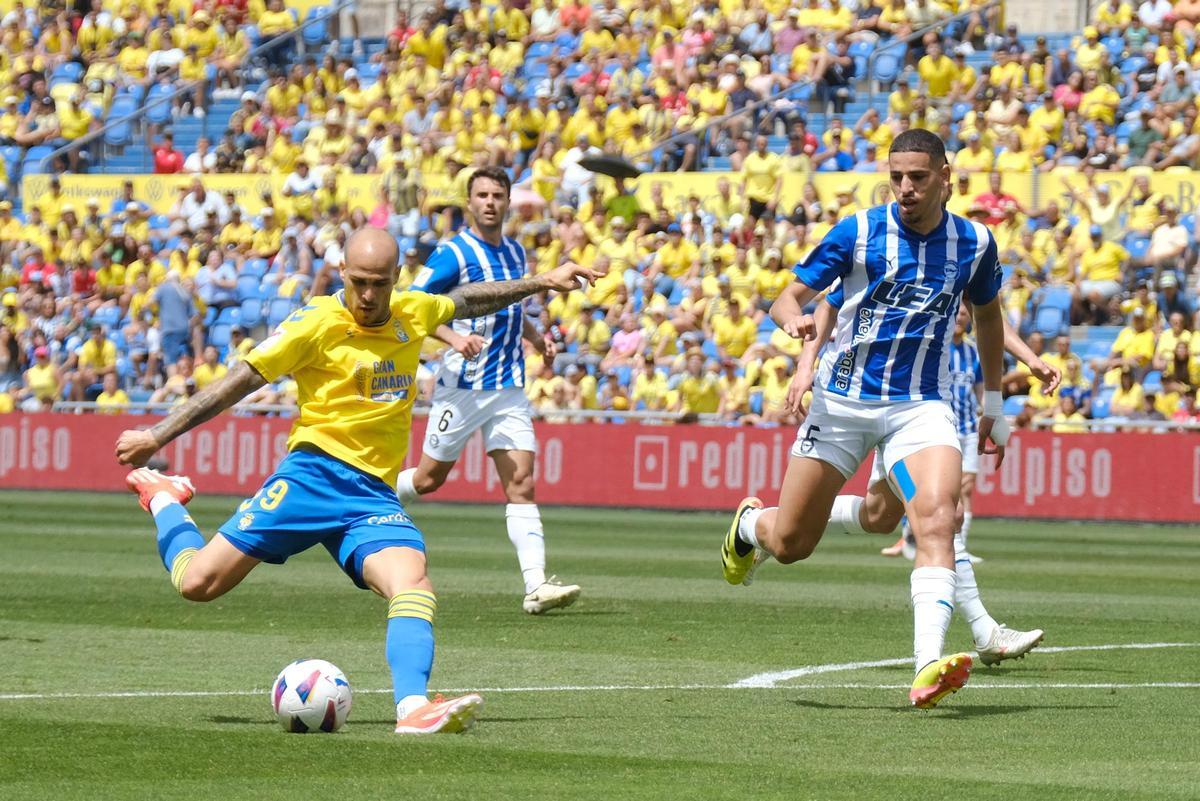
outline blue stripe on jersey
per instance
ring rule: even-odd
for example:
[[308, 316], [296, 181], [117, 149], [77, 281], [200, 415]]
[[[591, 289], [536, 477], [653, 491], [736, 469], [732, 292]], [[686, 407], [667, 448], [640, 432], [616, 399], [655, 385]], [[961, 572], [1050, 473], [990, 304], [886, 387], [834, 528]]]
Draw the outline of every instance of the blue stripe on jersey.
[[964, 291], [980, 304], [990, 301], [998, 287], [994, 241], [985, 227], [945, 212], [941, 225], [925, 236], [911, 231], [900, 222], [897, 204], [875, 207], [837, 224], [795, 272], [799, 281], [815, 287], [826, 287], [838, 281], [839, 321], [837, 342], [822, 362], [822, 385], [831, 392], [869, 401], [949, 400], [948, 349], [954, 319]]
[[958, 434], [969, 434], [977, 431], [979, 410], [976, 388], [982, 381], [982, 372], [977, 347], [965, 337], [960, 343], [951, 342], [950, 350], [949, 371], [951, 395], [950, 403], [956, 417]]
[[[460, 334], [477, 334], [489, 341], [483, 352], [473, 360], [468, 360], [451, 351], [446, 357], [439, 383], [465, 389], [488, 390], [524, 386], [523, 312], [519, 303], [494, 313], [470, 320], [455, 320], [452, 326]], [[504, 237], [500, 246], [493, 246], [466, 229], [438, 247], [430, 262], [430, 267], [444, 250], [453, 254], [460, 272], [457, 284], [518, 279], [526, 274], [526, 259], [524, 250], [516, 240]], [[449, 260], [443, 255], [442, 262]]]

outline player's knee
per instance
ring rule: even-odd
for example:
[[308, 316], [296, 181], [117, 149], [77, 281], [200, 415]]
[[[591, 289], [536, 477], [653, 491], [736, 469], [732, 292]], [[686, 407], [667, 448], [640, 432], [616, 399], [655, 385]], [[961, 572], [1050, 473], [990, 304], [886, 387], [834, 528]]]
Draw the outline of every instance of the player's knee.
[[507, 498], [510, 503], [534, 503], [534, 482], [532, 472], [516, 472], [505, 489]]
[[957, 513], [956, 508], [949, 504], [938, 504], [916, 510], [917, 525], [915, 527], [921, 537], [927, 539], [940, 538], [951, 539], [958, 526], [956, 521]]
[[194, 602], [208, 602], [214, 600], [224, 593], [219, 590], [219, 585], [215, 578], [193, 570], [184, 575], [179, 587], [179, 593], [184, 599]]
[[438, 473], [422, 474], [419, 470], [413, 478], [413, 485], [418, 494], [422, 495], [432, 493], [441, 487], [445, 482], [447, 475]]
[[866, 513], [859, 518], [864, 530], [871, 534], [889, 534], [895, 531], [903, 515], [902, 511], [894, 512], [890, 510], [874, 510], [868, 509]]

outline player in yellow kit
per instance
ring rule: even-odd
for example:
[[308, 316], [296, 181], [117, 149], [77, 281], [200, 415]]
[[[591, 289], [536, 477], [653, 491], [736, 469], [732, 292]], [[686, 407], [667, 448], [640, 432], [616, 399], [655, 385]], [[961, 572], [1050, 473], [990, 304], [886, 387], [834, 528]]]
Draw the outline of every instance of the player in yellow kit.
[[398, 719], [396, 733], [460, 732], [471, 724], [483, 700], [476, 694], [430, 702], [425, 693], [433, 659], [432, 620], [437, 603], [427, 576], [424, 541], [396, 497], [393, 484], [406, 456], [419, 355], [425, 337], [450, 319], [477, 317], [544, 290], [570, 291], [594, 273], [570, 263], [537, 277], [459, 286], [446, 295], [393, 291], [398, 275], [399, 252], [394, 239], [381, 229], [366, 228], [347, 240], [342, 293], [318, 298], [298, 310], [228, 372], [151, 429], [123, 431], [116, 447], [119, 462], [140, 466], [173, 439], [219, 414], [253, 391], [289, 373], [298, 384], [300, 411], [289, 437], [289, 452], [256, 495], [246, 500], [208, 543], [183, 507], [195, 494], [189, 480], [141, 468], [131, 472], [126, 482], [155, 520], [160, 555], [176, 589], [190, 601], [211, 601], [237, 586], [261, 561], [276, 563], [320, 543], [356, 583], [389, 600], [386, 654], [392, 672]]

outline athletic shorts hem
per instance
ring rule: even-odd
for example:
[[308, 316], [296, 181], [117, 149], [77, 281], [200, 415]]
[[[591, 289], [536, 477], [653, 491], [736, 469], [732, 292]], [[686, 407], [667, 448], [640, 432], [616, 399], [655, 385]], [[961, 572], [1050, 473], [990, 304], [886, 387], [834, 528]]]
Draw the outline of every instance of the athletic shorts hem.
[[342, 569], [360, 589], [369, 589], [362, 578], [362, 568], [366, 558], [385, 549], [393, 547], [404, 547], [425, 553], [425, 545], [421, 540], [411, 539], [383, 539], [364, 543], [356, 547], [351, 553], [345, 564], [340, 565]]

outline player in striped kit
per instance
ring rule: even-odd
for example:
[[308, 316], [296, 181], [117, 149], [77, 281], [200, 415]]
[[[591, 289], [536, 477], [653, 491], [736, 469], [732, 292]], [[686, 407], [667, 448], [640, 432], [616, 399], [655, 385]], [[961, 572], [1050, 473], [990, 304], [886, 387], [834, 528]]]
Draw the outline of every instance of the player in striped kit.
[[[980, 660], [987, 665], [994, 665], [1004, 660], [1021, 658], [1041, 642], [1045, 633], [1039, 629], [1024, 631], [1010, 628], [991, 617], [981, 599], [972, 562], [966, 548], [963, 520], [964, 503], [960, 500], [958, 523], [954, 544], [956, 582], [954, 607], [970, 626]], [[951, 345], [950, 369], [952, 394], [951, 405], [955, 412], [963, 461], [963, 498], [973, 488], [978, 466], [978, 398], [982, 377], [977, 348], [966, 336], [971, 317], [968, 305], [963, 304], [958, 313]], [[888, 481], [878, 448], [874, 455], [866, 496], [839, 495], [834, 502], [829, 525], [853, 533], [892, 533], [904, 514], [904, 505]], [[799, 367], [789, 389], [788, 406], [801, 420], [808, 414], [802, 400], [813, 384], [811, 367], [823, 342], [827, 342], [833, 328], [836, 311], [828, 302], [822, 300], [814, 315], [816, 334], [813, 340], [806, 342], [798, 361]], [[1004, 346], [1052, 389], [1060, 379], [1059, 374], [1036, 355], [1006, 323]], [[903, 539], [915, 558], [915, 539], [906, 523]], [[742, 582], [748, 585], [753, 581], [753, 567]], [[765, 552], [759, 551], [754, 568], [762, 563]]]
[[[404, 505], [436, 490], [445, 482], [471, 435], [482, 429], [486, 449], [494, 463], [507, 499], [506, 518], [508, 536], [516, 549], [525, 587], [523, 610], [533, 615], [574, 603], [582, 591], [578, 585], [564, 585], [554, 577], [547, 578], [544, 533], [534, 494], [534, 459], [537, 446], [531, 418], [533, 413], [523, 390], [525, 373], [523, 340], [552, 360], [554, 344], [541, 336], [517, 303], [487, 316], [454, 322], [437, 330], [437, 336], [451, 346], [439, 372], [419, 466], [400, 472], [396, 493]], [[509, 205], [511, 182], [504, 169], [487, 167], [474, 171], [467, 184], [470, 226], [440, 245], [411, 285], [413, 290], [443, 294], [457, 285], [524, 278], [527, 263], [524, 247], [501, 231]]]
[[912, 705], [927, 709], [965, 684], [973, 664], [970, 654], [941, 654], [957, 588], [953, 542], [962, 471], [961, 446], [950, 406], [949, 363], [953, 323], [964, 294], [974, 304], [985, 387], [984, 407], [979, 429], [981, 444], [991, 440], [1000, 459], [1009, 434], [1000, 391], [1004, 330], [998, 292], [1002, 280], [995, 241], [986, 227], [944, 211], [942, 200], [949, 173], [943, 141], [925, 130], [913, 129], [896, 136], [889, 153], [890, 184], [896, 202], [862, 211], [838, 223], [795, 271], [797, 280], [774, 301], [772, 316], [788, 335], [809, 340], [816, 335], [814, 319], [802, 310], [819, 292], [836, 284], [827, 299], [839, 310], [837, 344], [822, 359], [809, 414], [799, 431], [776, 507], [765, 509], [756, 497], [742, 501], [721, 547], [724, 576], [730, 584], [742, 583], [759, 548], [785, 564], [808, 558], [822, 536], [839, 490], [877, 446], [889, 481], [897, 489], [916, 534], [918, 550], [910, 582], [914, 619], [915, 678], [909, 696]]

